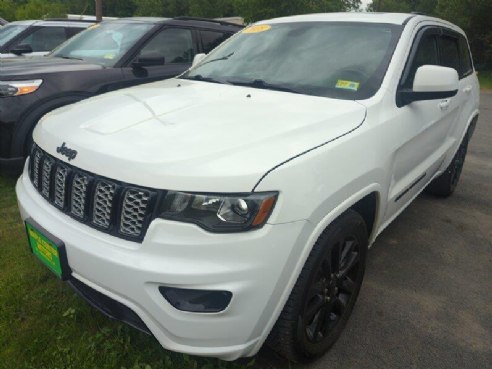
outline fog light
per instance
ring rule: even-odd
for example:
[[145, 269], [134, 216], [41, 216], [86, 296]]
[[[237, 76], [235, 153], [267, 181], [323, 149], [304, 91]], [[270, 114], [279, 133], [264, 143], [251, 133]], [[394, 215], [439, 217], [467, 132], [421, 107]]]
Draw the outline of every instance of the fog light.
[[214, 291], [206, 290], [182, 289], [160, 286], [159, 290], [163, 297], [174, 307], [179, 310], [183, 311], [199, 313], [214, 313], [222, 311], [226, 309], [230, 302], [232, 297], [232, 293], [228, 291]]

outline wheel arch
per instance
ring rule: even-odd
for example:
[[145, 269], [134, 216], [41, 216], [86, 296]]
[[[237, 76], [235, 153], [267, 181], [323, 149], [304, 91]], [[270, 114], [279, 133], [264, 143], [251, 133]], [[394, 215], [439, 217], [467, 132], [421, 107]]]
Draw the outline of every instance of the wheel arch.
[[326, 228], [334, 221], [347, 211], [353, 209], [353, 210], [363, 212], [362, 218], [371, 224], [372, 223], [371, 227], [368, 226], [368, 244], [370, 247], [378, 233], [378, 227], [381, 222], [382, 213], [380, 204], [382, 187], [377, 183], [373, 183], [358, 191], [341, 203], [322, 218], [317, 224], [307, 228], [305, 234], [300, 237], [300, 241], [305, 245], [298, 255], [294, 257], [296, 261], [295, 266], [288, 273], [288, 281], [274, 309], [267, 324], [263, 326], [263, 331], [252, 352], [257, 352], [266, 340], [290, 295], [301, 272], [312, 250], [318, 239]]
[[27, 141], [28, 135], [30, 134], [37, 123], [44, 115], [56, 109], [82, 100], [91, 97], [91, 94], [74, 92], [42, 100], [38, 102], [23, 113], [15, 126], [12, 138], [10, 151], [12, 156], [15, 157], [24, 156], [24, 147]]

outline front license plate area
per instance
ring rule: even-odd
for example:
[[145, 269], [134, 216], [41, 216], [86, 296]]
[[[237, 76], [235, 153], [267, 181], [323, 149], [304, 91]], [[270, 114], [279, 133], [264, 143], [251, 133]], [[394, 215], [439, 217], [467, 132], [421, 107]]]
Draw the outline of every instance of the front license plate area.
[[31, 219], [25, 220], [26, 231], [30, 248], [34, 255], [59, 278], [63, 280], [67, 280], [71, 273], [68, 263], [64, 243], [43, 229], [35, 222]]

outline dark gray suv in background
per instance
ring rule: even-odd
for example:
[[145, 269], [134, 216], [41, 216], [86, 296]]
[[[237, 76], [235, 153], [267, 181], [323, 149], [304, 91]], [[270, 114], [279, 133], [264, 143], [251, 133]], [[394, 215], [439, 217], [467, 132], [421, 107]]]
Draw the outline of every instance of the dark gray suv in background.
[[17, 169], [21, 167], [31, 145], [33, 128], [40, 118], [51, 110], [86, 98], [117, 89], [173, 77], [182, 73], [190, 67], [195, 54], [206, 53], [238, 31], [242, 29], [242, 26], [221, 21], [186, 17], [172, 18], [132, 18], [109, 21], [94, 25], [62, 45], [47, 57], [34, 59], [7, 59], [0, 61], [0, 168]]

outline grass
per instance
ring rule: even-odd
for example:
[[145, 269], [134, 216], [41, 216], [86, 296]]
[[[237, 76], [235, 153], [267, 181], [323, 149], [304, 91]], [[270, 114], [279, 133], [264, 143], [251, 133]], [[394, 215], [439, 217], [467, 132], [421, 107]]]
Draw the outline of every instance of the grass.
[[214, 359], [199, 358], [170, 352], [163, 349], [155, 339], [117, 322], [111, 320], [92, 308], [75, 294], [69, 287], [59, 280], [32, 255], [28, 248], [24, 229], [18, 213], [14, 189], [15, 179], [0, 177], [0, 369], [76, 369], [80, 368], [115, 369], [214, 369], [236, 369], [254, 367], [254, 359], [245, 364], [229, 363]]
[[480, 88], [483, 89], [488, 90], [492, 90], [492, 71], [480, 71], [479, 73], [478, 71], [478, 76], [480, 84]]

